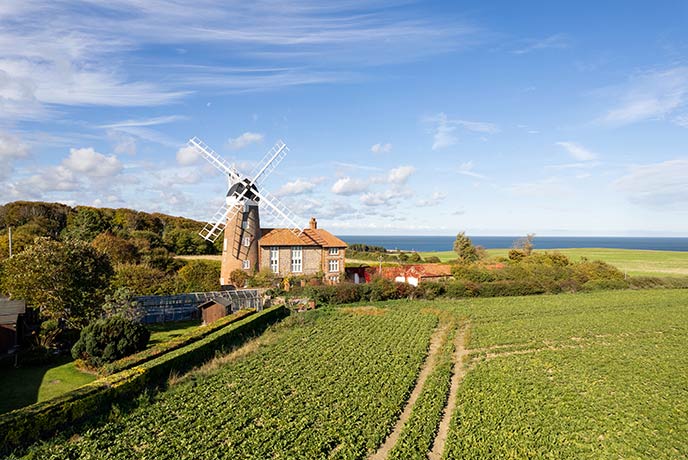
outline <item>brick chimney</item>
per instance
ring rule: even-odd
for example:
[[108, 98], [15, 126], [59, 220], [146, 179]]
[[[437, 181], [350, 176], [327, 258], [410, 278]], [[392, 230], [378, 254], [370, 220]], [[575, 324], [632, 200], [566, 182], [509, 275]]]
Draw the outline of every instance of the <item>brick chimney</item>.
[[311, 217], [309, 224], [310, 229], [315, 230], [313, 229], [317, 229], [317, 220], [313, 217]]

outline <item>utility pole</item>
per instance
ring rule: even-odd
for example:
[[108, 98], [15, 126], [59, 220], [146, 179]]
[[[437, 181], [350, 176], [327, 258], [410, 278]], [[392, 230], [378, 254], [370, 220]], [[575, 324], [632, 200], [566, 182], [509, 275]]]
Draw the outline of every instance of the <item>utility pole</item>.
[[10, 225], [8, 228], [9, 246], [9, 258], [12, 258], [12, 228]]

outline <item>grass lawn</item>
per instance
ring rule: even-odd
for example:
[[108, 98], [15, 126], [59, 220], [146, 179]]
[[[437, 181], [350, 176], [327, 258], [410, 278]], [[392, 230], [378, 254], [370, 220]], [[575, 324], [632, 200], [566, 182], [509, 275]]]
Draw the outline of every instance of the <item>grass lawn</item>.
[[[600, 260], [612, 264], [629, 275], [636, 276], [688, 276], [688, 252], [615, 249], [601, 248], [567, 248], [565, 249], [554, 249], [546, 251], [557, 251], [569, 257], [573, 260], [579, 260], [583, 257], [593, 260]], [[454, 251], [442, 251], [438, 252], [422, 252], [421, 257], [436, 256], [443, 261], [448, 261], [456, 258]], [[488, 254], [492, 257], [506, 257], [510, 249], [489, 249]]]
[[0, 400], [0, 414], [57, 396], [95, 380], [95, 376], [76, 369], [70, 357], [64, 357], [54, 363], [44, 365], [13, 368], [10, 364], [0, 368], [0, 389], [2, 396]]
[[[9, 362], [0, 367], [0, 414], [22, 407], [56, 397], [94, 380], [97, 376], [77, 370], [71, 358], [66, 356], [53, 363], [44, 365], [13, 368]], [[177, 337], [199, 326], [200, 322], [195, 320], [146, 325], [151, 331], [151, 336], [148, 346], [150, 347]]]
[[148, 348], [167, 341], [185, 334], [201, 325], [199, 320], [189, 320], [187, 321], [181, 321], [153, 324], [147, 324], [146, 326], [151, 332]]

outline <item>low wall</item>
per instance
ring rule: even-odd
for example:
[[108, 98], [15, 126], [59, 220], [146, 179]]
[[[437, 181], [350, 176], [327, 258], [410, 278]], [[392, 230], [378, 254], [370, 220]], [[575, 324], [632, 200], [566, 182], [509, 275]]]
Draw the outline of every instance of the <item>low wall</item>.
[[0, 415], [0, 455], [5, 455], [18, 448], [29, 445], [41, 439], [52, 435], [63, 427], [72, 426], [109, 411], [114, 402], [133, 399], [146, 388], [164, 385], [171, 372], [185, 372], [213, 357], [218, 350], [240, 344], [252, 335], [263, 332], [268, 326], [289, 315], [289, 310], [283, 306], [276, 306], [242, 319], [214, 332], [199, 340], [134, 367], [90, 383], [56, 398]]

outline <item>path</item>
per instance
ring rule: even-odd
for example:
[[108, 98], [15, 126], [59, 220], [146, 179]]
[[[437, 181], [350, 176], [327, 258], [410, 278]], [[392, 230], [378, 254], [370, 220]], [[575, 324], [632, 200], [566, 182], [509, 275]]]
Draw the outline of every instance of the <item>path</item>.
[[456, 405], [457, 395], [460, 383], [465, 373], [463, 362], [468, 353], [464, 345], [465, 336], [468, 326], [464, 325], [455, 338], [455, 350], [453, 362], [453, 372], [447, 405], [444, 410], [437, 434], [431, 451], [428, 455], [429, 460], [440, 460], [444, 451], [450, 425], [451, 418], [456, 409]]
[[427, 357], [423, 364], [414, 388], [404, 408], [400, 417], [395, 425], [393, 430], [379, 449], [374, 454], [369, 457], [369, 460], [385, 460], [397, 441], [406, 422], [409, 418], [415, 403], [422, 391], [424, 385], [427, 378], [435, 367], [437, 353], [444, 338], [449, 332], [449, 328], [446, 324], [438, 327], [433, 334], [430, 341], [430, 345]]

